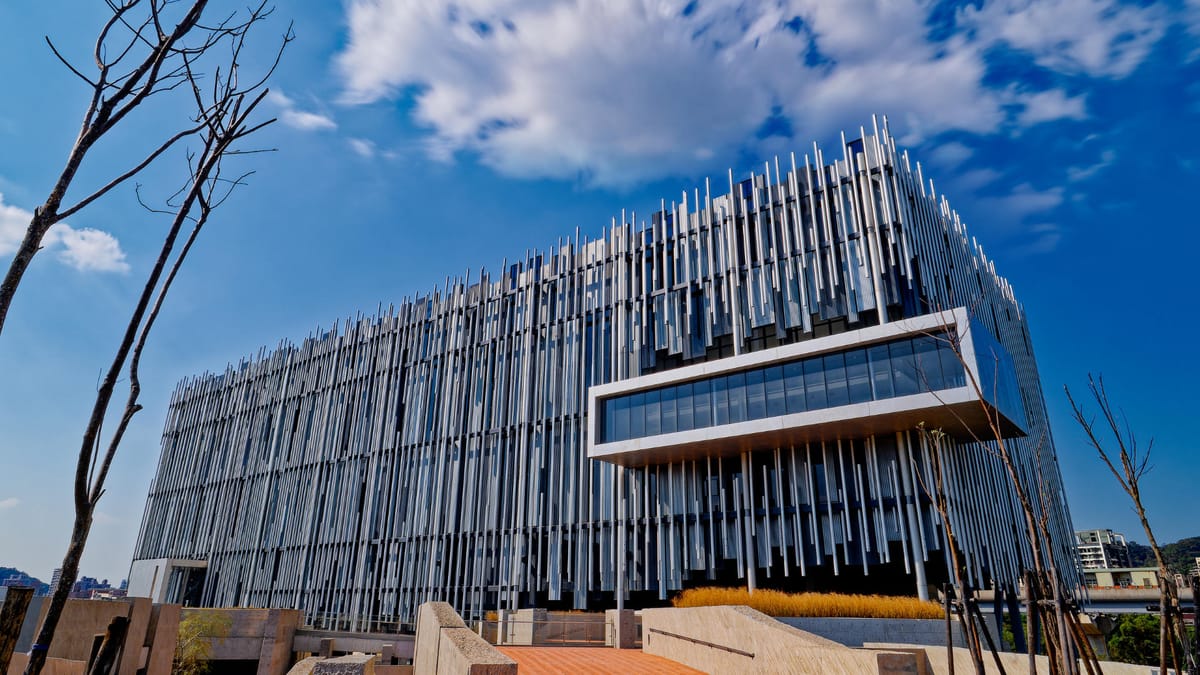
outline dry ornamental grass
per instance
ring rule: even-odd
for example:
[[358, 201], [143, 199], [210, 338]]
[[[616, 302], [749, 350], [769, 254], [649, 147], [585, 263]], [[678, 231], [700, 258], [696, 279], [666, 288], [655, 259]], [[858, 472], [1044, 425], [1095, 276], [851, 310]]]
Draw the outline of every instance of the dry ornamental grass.
[[756, 590], [752, 595], [744, 588], [705, 587], [685, 590], [672, 599], [674, 607], [694, 607], [728, 605], [745, 605], [771, 616], [780, 617], [846, 617], [869, 618], [934, 619], [943, 618], [942, 608], [936, 603], [908, 597], [830, 593], [789, 593], [771, 590]]

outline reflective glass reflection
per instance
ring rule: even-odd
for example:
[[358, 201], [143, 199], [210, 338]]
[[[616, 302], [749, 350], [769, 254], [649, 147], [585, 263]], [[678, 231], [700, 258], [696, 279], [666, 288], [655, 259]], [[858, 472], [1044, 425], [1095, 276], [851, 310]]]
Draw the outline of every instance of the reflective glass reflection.
[[[604, 443], [691, 430], [915, 394], [920, 392], [965, 386], [965, 374], [961, 363], [947, 339], [929, 336], [917, 336], [845, 351], [825, 354], [620, 396], [603, 401], [600, 411], [604, 418], [599, 429]], [[1002, 379], [995, 387], [1003, 403], [1020, 399], [1016, 385]], [[1013, 376], [1001, 368], [1001, 378]]]

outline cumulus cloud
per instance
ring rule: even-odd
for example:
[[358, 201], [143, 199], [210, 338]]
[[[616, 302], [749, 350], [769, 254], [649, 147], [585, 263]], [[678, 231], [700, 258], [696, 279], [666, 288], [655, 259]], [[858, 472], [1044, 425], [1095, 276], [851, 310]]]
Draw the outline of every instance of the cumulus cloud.
[[[106, 232], [91, 228], [75, 229], [63, 222], [52, 227], [47, 233], [42, 242], [43, 249], [54, 252], [60, 261], [80, 271], [129, 272], [125, 254], [116, 238]], [[4, 196], [0, 193], [0, 256], [10, 255], [18, 248], [33, 214], [25, 209], [4, 203]]]
[[0, 499], [0, 510], [5, 510], [14, 508], [20, 504], [20, 500], [15, 497], [9, 497], [4, 499]]
[[288, 97], [279, 91], [272, 91], [267, 97], [280, 108], [280, 121], [286, 125], [299, 130], [306, 131], [335, 130], [337, 126], [336, 122], [328, 115], [299, 109], [296, 105], [294, 100]]
[[1060, 89], [1052, 89], [1025, 95], [1019, 98], [1024, 107], [1017, 117], [1020, 126], [1029, 127], [1040, 123], [1065, 119], [1084, 119], [1086, 115], [1085, 95], [1070, 97]]
[[109, 233], [90, 228], [75, 229], [65, 224], [58, 224], [51, 228], [43, 242], [47, 246], [58, 244], [57, 256], [63, 262], [81, 271], [95, 271], [128, 272], [130, 268], [117, 240]]
[[471, 152], [496, 170], [514, 176], [572, 178], [613, 186], [696, 169], [699, 162], [777, 147], [794, 130], [801, 139], [828, 138], [849, 121], [869, 119], [870, 113], [888, 112], [904, 143], [915, 144], [949, 130], [981, 134], [1086, 114], [1085, 99], [1056, 90], [1020, 95], [989, 82], [989, 50], [1006, 47], [1024, 53], [1042, 66], [1073, 75], [1120, 77], [1131, 73], [1164, 31], [1164, 13], [1153, 8], [1120, 6], [1109, 0], [996, 0], [952, 14], [944, 28], [933, 29], [934, 5], [924, 0], [829, 2], [822, 0], [778, 0], [774, 2], [657, 0], [567, 1], [470, 0], [464, 3], [351, 0], [348, 4], [349, 43], [336, 62], [344, 83], [344, 102], [358, 104], [411, 96], [413, 118], [427, 131], [425, 151], [447, 162], [460, 152]]
[[1163, 35], [1167, 24], [1165, 12], [1161, 8], [1126, 5], [1110, 0], [991, 0], [978, 8], [968, 7], [961, 12], [964, 23], [975, 31], [980, 41], [991, 44], [1003, 44], [1031, 55], [1039, 65], [1059, 72], [1096, 77], [1123, 77], [1128, 75], [1144, 60], [1150, 49]]

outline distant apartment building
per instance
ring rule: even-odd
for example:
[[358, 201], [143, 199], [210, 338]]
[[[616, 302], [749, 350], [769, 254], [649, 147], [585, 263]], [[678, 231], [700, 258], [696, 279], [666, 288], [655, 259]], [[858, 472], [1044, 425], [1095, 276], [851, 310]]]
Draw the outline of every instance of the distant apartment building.
[[1123, 534], [1115, 533], [1110, 529], [1075, 531], [1077, 549], [1083, 570], [1119, 568], [1131, 568], [1131, 561], [1127, 542]]
[[1097, 568], [1083, 571], [1083, 582], [1086, 587], [1096, 589], [1123, 589], [1150, 588], [1157, 589], [1159, 585], [1158, 569], [1154, 567], [1114, 567], [1110, 568]]
[[[1012, 290], [945, 200], [896, 146], [886, 127], [837, 147], [837, 159], [817, 149], [722, 188], [706, 184], [662, 205], [645, 223], [624, 215], [595, 240], [577, 236], [490, 273], [471, 274], [393, 308], [182, 383], [173, 397], [131, 571], [130, 594], [209, 605], [298, 608], [321, 625], [375, 626], [410, 621], [420, 602], [444, 599], [470, 619], [497, 608], [647, 606], [687, 587], [712, 584], [928, 595], [948, 574], [946, 542], [937, 512], [923, 486], [932, 484], [931, 453], [940, 452], [951, 514], [971, 585], [1012, 592], [1032, 559], [1020, 506], [994, 446], [1002, 435], [1026, 490], [1042, 484], [1053, 559], [1067, 583], [1078, 583], [1070, 524], [1025, 313]], [[920, 425], [946, 432], [946, 445], [932, 448]]]

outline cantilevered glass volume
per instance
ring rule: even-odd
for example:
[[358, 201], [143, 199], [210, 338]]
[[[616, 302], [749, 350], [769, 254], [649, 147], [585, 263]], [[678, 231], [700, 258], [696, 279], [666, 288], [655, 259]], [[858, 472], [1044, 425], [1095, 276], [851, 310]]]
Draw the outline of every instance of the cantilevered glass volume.
[[883, 126], [841, 147], [833, 160], [820, 151], [774, 159], [742, 180], [690, 189], [644, 221], [623, 217], [591, 239], [578, 235], [493, 272], [460, 279], [382, 312], [181, 383], [173, 396], [131, 572], [131, 590], [163, 599], [186, 588], [203, 604], [301, 608], [318, 624], [365, 629], [410, 621], [420, 601], [446, 599], [469, 618], [491, 609], [537, 606], [591, 608], [656, 604], [686, 586], [718, 584], [921, 594], [947, 576], [942, 529], [925, 490], [932, 468], [918, 425], [942, 428], [952, 439], [943, 462], [951, 510], [973, 585], [1011, 591], [1029, 557], [1020, 514], [1004, 469], [975, 436], [988, 440], [993, 419], [1029, 485], [1042, 477], [1060, 574], [1074, 576], [1072, 536], [1027, 324], [1011, 288]]

